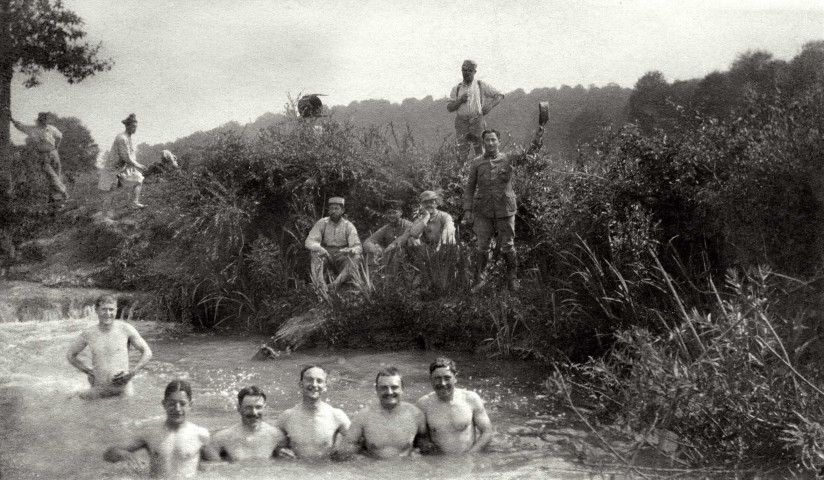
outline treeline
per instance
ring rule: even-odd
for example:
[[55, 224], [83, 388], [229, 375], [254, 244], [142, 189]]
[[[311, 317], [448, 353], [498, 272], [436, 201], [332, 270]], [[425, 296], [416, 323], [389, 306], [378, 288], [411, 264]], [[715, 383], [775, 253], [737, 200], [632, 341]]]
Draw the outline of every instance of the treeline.
[[[520, 89], [507, 93], [505, 99], [488, 117], [487, 124], [504, 133], [506, 143], [524, 143], [531, 136], [537, 123], [539, 101], [549, 101], [550, 114], [545, 143], [550, 154], [568, 156], [575, 155], [577, 144], [590, 141], [596, 136], [600, 128], [606, 125], [622, 125], [626, 120], [626, 106], [632, 90], [613, 84], [603, 87], [591, 86], [586, 89], [582, 86], [536, 89], [528, 93]], [[445, 143], [454, 144], [454, 115], [446, 111], [447, 98], [434, 99], [431, 95], [421, 99], [408, 98], [399, 104], [383, 100], [355, 101], [346, 106], [335, 106], [328, 110], [331, 120], [351, 124], [364, 131], [375, 128], [383, 129], [402, 148], [436, 148]], [[214, 136], [223, 133], [242, 133], [252, 139], [259, 131], [286, 120], [288, 115], [267, 113], [245, 126], [233, 121], [207, 132], [199, 132], [172, 142], [159, 145], [139, 144], [138, 153], [141, 162], [154, 162], [163, 149], [169, 149], [179, 155], [195, 157]]]

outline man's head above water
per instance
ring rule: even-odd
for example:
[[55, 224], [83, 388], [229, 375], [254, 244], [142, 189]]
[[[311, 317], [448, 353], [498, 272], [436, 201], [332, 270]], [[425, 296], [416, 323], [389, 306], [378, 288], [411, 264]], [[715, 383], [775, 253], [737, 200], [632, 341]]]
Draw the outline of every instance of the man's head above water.
[[327, 382], [327, 372], [322, 367], [314, 365], [304, 367], [301, 371], [299, 385], [304, 401], [316, 402], [321, 400], [321, 396], [326, 392], [328, 387]]
[[266, 394], [258, 387], [254, 385], [242, 388], [238, 394], [238, 411], [241, 416], [242, 422], [245, 426], [254, 427], [259, 425], [262, 420], [263, 412], [266, 405]]
[[403, 379], [398, 369], [392, 366], [390, 366], [379, 371], [376, 377], [375, 384], [376, 392], [378, 396], [381, 406], [386, 409], [391, 409], [400, 404], [403, 391]]
[[445, 357], [438, 357], [431, 363], [429, 368], [430, 374], [430, 381], [435, 392], [438, 398], [443, 401], [451, 400], [454, 393], [455, 386], [457, 382], [457, 370], [454, 361]]

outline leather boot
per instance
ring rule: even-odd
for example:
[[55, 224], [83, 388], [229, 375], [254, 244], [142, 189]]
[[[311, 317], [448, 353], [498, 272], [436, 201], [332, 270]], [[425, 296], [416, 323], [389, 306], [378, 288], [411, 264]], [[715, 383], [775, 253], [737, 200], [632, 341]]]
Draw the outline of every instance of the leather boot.
[[509, 291], [518, 292], [520, 289], [520, 284], [517, 278], [517, 260], [515, 251], [502, 252], [506, 265], [508, 284]]
[[476, 252], [475, 281], [474, 285], [471, 288], [471, 293], [476, 293], [486, 285], [487, 281], [486, 269], [488, 261], [488, 252]]

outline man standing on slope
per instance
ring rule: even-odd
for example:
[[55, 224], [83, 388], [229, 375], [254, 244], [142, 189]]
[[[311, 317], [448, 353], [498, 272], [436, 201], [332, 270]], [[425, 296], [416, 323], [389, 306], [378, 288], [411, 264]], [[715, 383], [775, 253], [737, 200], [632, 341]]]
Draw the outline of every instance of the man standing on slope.
[[28, 136], [32, 145], [37, 152], [41, 167], [48, 179], [50, 187], [49, 198], [49, 203], [64, 203], [68, 198], [66, 188], [60, 177], [61, 173], [61, 165], [58, 151], [63, 135], [57, 128], [47, 123], [49, 116], [46, 112], [40, 112], [37, 117], [36, 124], [32, 126], [25, 125], [13, 119], [10, 120], [16, 128]]
[[[135, 114], [130, 114], [127, 118], [121, 121], [125, 126], [125, 131], [117, 135], [110, 151], [110, 159], [108, 167], [119, 170], [115, 178], [109, 178], [108, 185], [104, 185], [105, 172], [101, 173], [100, 189], [108, 191], [119, 186], [132, 187], [134, 191], [132, 205], [137, 208], [142, 208], [146, 206], [140, 203], [140, 195], [144, 178], [140, 170], [145, 170], [145, 166], [139, 163], [136, 158], [136, 149], [132, 138], [137, 129], [137, 122]], [[113, 185], [116, 180], [117, 184]]]
[[[481, 134], [486, 127], [484, 117], [504, 98], [503, 94], [489, 84], [475, 79], [477, 64], [472, 60], [464, 60], [461, 70], [463, 81], [451, 89], [450, 100], [447, 104], [447, 111], [451, 112], [457, 112], [455, 122], [456, 142], [461, 156], [465, 158], [469, 153], [470, 146], [474, 147], [475, 155], [479, 155], [483, 152]], [[483, 99], [490, 99], [485, 103]]]

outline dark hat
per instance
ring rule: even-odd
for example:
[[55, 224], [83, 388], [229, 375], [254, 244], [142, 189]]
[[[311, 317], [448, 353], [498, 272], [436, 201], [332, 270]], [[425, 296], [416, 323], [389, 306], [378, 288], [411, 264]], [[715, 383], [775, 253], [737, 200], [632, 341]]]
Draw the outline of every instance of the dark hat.
[[403, 202], [399, 200], [388, 200], [387, 203], [388, 204], [384, 210], [385, 213], [394, 212], [401, 212], [402, 214], [403, 208]]
[[544, 126], [548, 122], [549, 118], [549, 107], [548, 102], [539, 102], [539, 125]]
[[337, 204], [341, 206], [345, 206], [345, 202], [344, 198], [340, 197], [330, 197], [327, 202], [329, 205], [333, 204]]
[[431, 200], [438, 200], [438, 196], [436, 192], [432, 191], [424, 191], [419, 195], [420, 202], [423, 202]]
[[297, 105], [300, 116], [304, 118], [322, 117], [323, 104], [319, 96], [324, 96], [324, 94], [307, 94], [300, 98]]
[[127, 125], [137, 123], [136, 115], [132, 112], [127, 118], [121, 121], [124, 125]]

